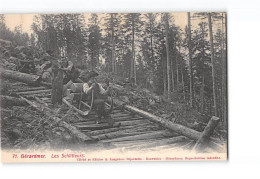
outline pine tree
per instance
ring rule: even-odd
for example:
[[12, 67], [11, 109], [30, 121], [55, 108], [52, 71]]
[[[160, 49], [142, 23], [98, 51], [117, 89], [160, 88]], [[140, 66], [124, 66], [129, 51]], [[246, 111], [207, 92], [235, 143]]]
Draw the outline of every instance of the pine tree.
[[105, 38], [104, 38], [106, 42], [105, 43], [106, 47], [105, 48], [110, 51], [111, 51], [111, 69], [112, 73], [116, 73], [117, 72], [116, 63], [116, 51], [118, 51], [119, 36], [120, 36], [119, 32], [120, 24], [120, 15], [116, 13], [110, 13], [106, 15], [104, 24], [106, 28], [105, 29], [106, 35], [105, 33]]
[[129, 13], [124, 15], [125, 21], [124, 27], [125, 29], [126, 35], [131, 36], [131, 42], [132, 56], [131, 65], [130, 78], [133, 79], [133, 80], [136, 85], [136, 62], [135, 58], [136, 50], [136, 45], [135, 40], [136, 42], [136, 35], [138, 38], [141, 29], [141, 25], [144, 23], [141, 20], [141, 14], [139, 13]]
[[189, 59], [190, 75], [190, 106], [193, 107], [194, 96], [193, 87], [193, 71], [192, 56], [191, 41], [191, 24], [190, 20], [191, 22], [190, 12], [188, 12], [188, 45], [189, 55]]

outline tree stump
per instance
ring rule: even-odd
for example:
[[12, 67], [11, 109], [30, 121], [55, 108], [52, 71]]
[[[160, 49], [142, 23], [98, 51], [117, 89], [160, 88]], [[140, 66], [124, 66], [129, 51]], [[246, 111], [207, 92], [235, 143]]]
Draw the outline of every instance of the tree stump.
[[51, 100], [53, 105], [58, 104], [56, 103], [61, 104], [62, 104], [63, 90], [63, 71], [57, 68], [53, 68], [52, 77], [52, 89]]
[[193, 148], [193, 151], [196, 151], [200, 152], [204, 150], [209, 140], [211, 135], [213, 134], [214, 130], [218, 124], [220, 120], [221, 119], [215, 116], [212, 116], [212, 117], [205, 128], [201, 135], [201, 136], [197, 141]]

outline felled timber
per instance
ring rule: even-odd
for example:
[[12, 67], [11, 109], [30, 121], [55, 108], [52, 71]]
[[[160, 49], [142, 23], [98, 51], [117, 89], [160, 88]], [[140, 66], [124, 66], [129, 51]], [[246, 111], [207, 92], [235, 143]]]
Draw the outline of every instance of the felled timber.
[[33, 102], [23, 97], [20, 98], [26, 101], [26, 102], [38, 111], [49, 117], [49, 119], [53, 121], [54, 124], [58, 124], [60, 126], [65, 128], [76, 138], [80, 141], [83, 142], [94, 142], [98, 140], [97, 138], [94, 138], [83, 133], [79, 131], [76, 127], [72, 126], [61, 119], [55, 116], [51, 110], [45, 106], [37, 102]]
[[6, 70], [2, 68], [0, 70], [1, 73], [1, 77], [8, 79], [10, 79], [25, 83], [27, 83], [29, 85], [35, 86], [39, 85], [41, 80], [40, 76], [34, 75], [18, 72], [19, 71]]
[[20, 92], [16, 92], [17, 95], [30, 95], [37, 94], [46, 93], [50, 93], [51, 91], [51, 89], [46, 89], [48, 90], [43, 90], [29, 91]]
[[117, 122], [112, 125], [114, 126], [111, 126], [107, 123], [96, 124], [84, 125], [74, 125], [81, 130], [95, 130], [106, 129], [114, 127], [120, 127], [121, 125], [121, 123]]
[[49, 88], [52, 88], [52, 84], [47, 82], [41, 81], [40, 84], [41, 85], [45, 86]]
[[107, 140], [111, 139], [110, 140], [114, 138], [119, 138], [129, 136], [127, 137], [132, 136], [144, 134], [150, 133], [146, 131], [147, 132], [143, 131], [134, 131], [128, 132], [120, 131], [116, 131], [118, 132], [114, 132], [113, 134], [105, 134], [98, 136], [94, 136], [96, 137], [100, 140]]
[[160, 138], [170, 137], [174, 137], [174, 136], [178, 135], [178, 134], [167, 131], [158, 131], [154, 132], [142, 134], [131, 136], [122, 137], [113, 139], [105, 140], [102, 142], [116, 142], [129, 141], [144, 140]]
[[150, 132], [154, 132], [155, 129], [149, 129], [149, 127], [143, 127], [139, 128], [133, 128], [121, 130], [120, 131], [108, 132], [95, 136], [100, 139], [99, 140], [109, 139], [122, 137], [135, 135], [140, 134], [148, 133]]
[[43, 87], [33, 87], [32, 88], [28, 88], [22, 89], [24, 88], [21, 89], [17, 89], [9, 91], [12, 93], [21, 92], [34, 91], [39, 90], [43, 90], [47, 88]]
[[114, 126], [107, 125], [109, 124], [107, 122], [99, 124], [92, 124], [82, 125], [84, 124], [80, 125], [74, 125], [76, 126], [80, 129], [85, 130], [96, 130], [105, 129], [118, 126], [118, 127], [123, 126], [127, 126], [140, 125], [144, 124], [148, 125], [151, 123], [145, 119], [140, 119], [142, 120], [133, 120], [132, 122], [132, 120], [116, 122], [112, 125]]
[[[170, 121], [164, 119], [160, 117], [154, 115], [145, 111], [139, 109], [135, 107], [128, 105], [124, 105], [124, 109], [125, 109], [131, 112], [139, 115], [153, 122], [161, 124], [164, 127], [182, 135], [194, 140], [199, 140], [201, 135], [201, 133], [192, 129], [186, 127], [182, 125], [174, 123]], [[208, 143], [208, 145], [218, 151], [222, 151], [222, 147], [217, 144], [211, 140], [218, 141], [220, 140], [211, 137]], [[122, 102], [119, 101], [114, 99], [115, 104], [118, 105], [122, 105]]]
[[9, 106], [22, 106], [27, 105], [26, 101], [23, 100], [15, 97], [7, 96], [0, 95], [0, 99], [1, 105], [2, 107]]
[[201, 136], [197, 141], [193, 148], [193, 150], [198, 151], [203, 151], [205, 148], [211, 135], [213, 134], [214, 130], [218, 124], [220, 120], [220, 118], [213, 116], [212, 117], [205, 128], [201, 135]]
[[175, 137], [176, 136], [165, 139], [161, 139], [149, 142], [150, 143], [144, 144], [146, 143], [139, 145], [141, 144], [134, 145], [130, 147], [128, 147], [128, 149], [132, 149], [137, 148], [141, 149], [148, 148], [155, 148], [155, 147], [167, 145], [167, 146], [171, 144], [182, 142], [188, 140], [188, 138], [183, 136], [179, 136]]
[[[92, 125], [96, 123], [96, 121], [97, 117], [94, 117], [93, 115], [93, 117], [85, 119], [86, 120], [78, 122], [74, 123], [74, 124], [79, 126], [82, 125], [80, 126]], [[131, 120], [128, 116], [128, 118], [125, 118], [121, 120], [122, 119], [117, 119], [113, 118], [114, 122], [118, 122], [129, 121], [133, 121], [143, 119], [142, 117], [131, 118]], [[106, 121], [104, 118], [103, 120], [104, 124]]]
[[[101, 129], [92, 131], [87, 130], [89, 135], [94, 136], [96, 136], [104, 134], [108, 134], [109, 133], [118, 131], [122, 130], [126, 130], [129, 129], [129, 130], [133, 129], [150, 130], [156, 130], [158, 127], [152, 125], [142, 124], [136, 124], [138, 125], [126, 126], [120, 126], [120, 128], [116, 127], [109, 128], [105, 129]], [[86, 131], [85, 129], [84, 131]]]

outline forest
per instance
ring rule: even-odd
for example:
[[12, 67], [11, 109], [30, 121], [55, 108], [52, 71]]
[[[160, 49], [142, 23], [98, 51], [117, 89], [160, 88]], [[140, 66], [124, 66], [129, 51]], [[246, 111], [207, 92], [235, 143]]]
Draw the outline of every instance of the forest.
[[[12, 42], [12, 47], [24, 47], [29, 50], [25, 53], [25, 57], [17, 55], [16, 58], [23, 58], [36, 63], [46, 51], [51, 51], [56, 59], [67, 58], [82, 72], [88, 70], [97, 70], [103, 76], [109, 76], [112, 81], [120, 85], [131, 82], [131, 88], [138, 97], [142, 98], [141, 90], [151, 94], [152, 98], [156, 98], [160, 104], [154, 107], [149, 103], [148, 107], [143, 104], [135, 104], [140, 108], [150, 112], [154, 111], [156, 115], [168, 118], [173, 117], [176, 121], [194, 129], [194, 123], [188, 124], [196, 115], [208, 119], [212, 116], [219, 117], [222, 125], [220, 134], [224, 131], [226, 139], [227, 115], [227, 27], [226, 13], [218, 12], [187, 12], [180, 16], [175, 16], [176, 13], [106, 13], [76, 14], [44, 14], [34, 15], [30, 32], [24, 32], [22, 26], [16, 26], [13, 32], [6, 24], [4, 15], [0, 15], [0, 41]], [[2, 46], [0, 50], [3, 56], [11, 56], [12, 52]]]

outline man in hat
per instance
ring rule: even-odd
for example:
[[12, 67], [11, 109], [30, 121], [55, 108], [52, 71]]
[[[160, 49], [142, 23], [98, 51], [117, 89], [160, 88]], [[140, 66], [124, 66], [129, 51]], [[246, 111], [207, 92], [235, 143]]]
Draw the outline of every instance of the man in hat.
[[62, 61], [62, 67], [61, 69], [65, 72], [65, 76], [63, 80], [63, 84], [67, 84], [70, 80], [73, 82], [83, 83], [83, 81], [79, 79], [80, 73], [78, 69], [74, 66], [73, 62], [67, 59], [68, 58], [63, 58]]
[[[105, 104], [105, 103], [107, 100], [107, 96], [109, 92], [109, 86], [106, 91], [101, 84], [97, 83], [96, 78], [99, 74], [95, 71], [91, 71], [89, 75], [89, 79], [88, 83], [84, 83], [83, 86], [83, 92], [88, 96], [94, 95], [93, 96], [93, 106], [96, 111], [98, 117], [96, 123], [101, 123], [101, 118], [103, 117], [108, 123], [111, 127], [113, 125], [113, 121], [110, 115], [110, 111], [106, 111]], [[87, 98], [90, 99], [92, 98]]]

